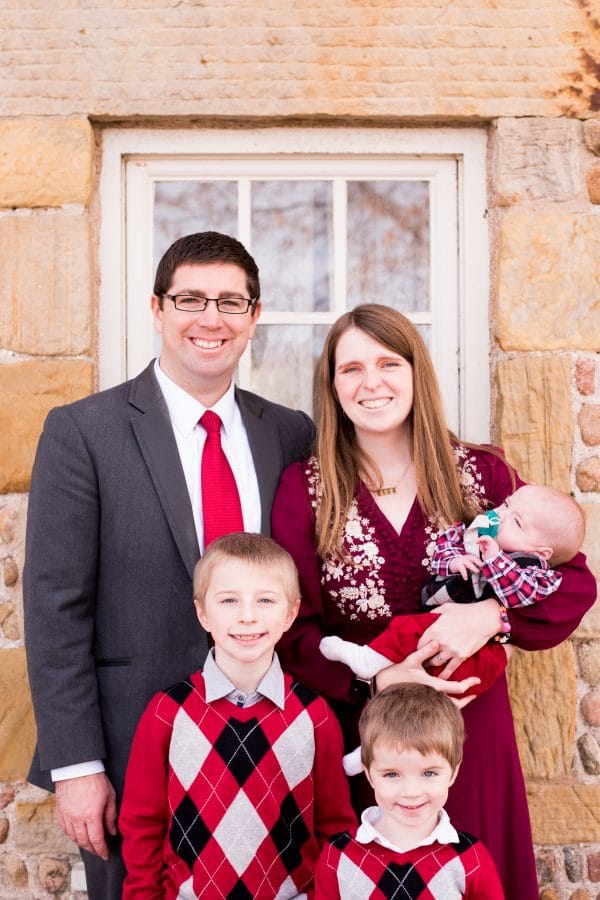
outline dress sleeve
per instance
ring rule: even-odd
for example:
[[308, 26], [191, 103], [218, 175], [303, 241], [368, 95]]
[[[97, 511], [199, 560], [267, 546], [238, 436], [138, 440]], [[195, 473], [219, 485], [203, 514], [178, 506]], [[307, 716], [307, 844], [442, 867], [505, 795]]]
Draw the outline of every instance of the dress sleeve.
[[324, 710], [324, 717], [315, 729], [315, 761], [313, 775], [314, 779], [315, 809], [314, 824], [316, 838], [321, 848], [333, 834], [357, 827], [357, 819], [351, 804], [349, 785], [342, 765], [343, 747], [343, 740], [340, 726], [334, 714], [325, 701], [319, 698], [319, 702]]
[[[580, 552], [568, 563], [555, 568], [563, 577], [558, 590], [533, 605], [508, 609], [511, 628], [511, 643], [523, 649], [532, 650], [547, 649], [558, 645], [572, 634], [589, 608], [593, 605], [596, 597], [596, 581], [586, 564], [585, 556]], [[496, 507], [511, 493], [525, 482], [516, 475], [516, 484], [514, 488], [511, 479], [511, 470], [504, 460], [488, 452], [483, 452], [479, 461], [487, 498]]]
[[163, 844], [169, 823], [168, 792], [168, 757], [172, 726], [158, 711], [159, 706], [167, 699], [161, 692], [152, 699], [139, 722], [133, 742], [126, 774], [124, 793], [119, 819], [119, 827], [123, 837], [123, 856], [127, 871], [127, 875], [123, 888], [123, 900], [163, 900], [164, 895], [162, 874], [164, 870]]
[[320, 577], [320, 561], [315, 552], [315, 518], [308, 491], [308, 486], [304, 471], [305, 464], [296, 463], [287, 468], [282, 475], [272, 510], [271, 530], [273, 538], [290, 553], [299, 571], [302, 602], [297, 619], [278, 645], [277, 649], [282, 661], [283, 668], [300, 681], [330, 700], [350, 701], [352, 674], [349, 668], [343, 664], [329, 661], [320, 653], [319, 642], [326, 634], [325, 617]]

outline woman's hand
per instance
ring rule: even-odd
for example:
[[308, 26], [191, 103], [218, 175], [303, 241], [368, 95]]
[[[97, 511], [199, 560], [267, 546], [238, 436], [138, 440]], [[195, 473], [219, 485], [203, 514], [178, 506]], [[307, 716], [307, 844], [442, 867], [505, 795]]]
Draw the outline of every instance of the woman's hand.
[[[430, 640], [407, 657], [401, 662], [382, 669], [376, 676], [376, 686], [378, 691], [392, 684], [411, 682], [426, 684], [443, 693], [463, 694], [481, 681], [478, 677], [472, 677], [459, 681], [451, 681], [430, 675], [424, 667], [424, 663], [432, 657], [439, 650], [440, 646], [436, 640]], [[461, 707], [467, 704], [473, 697], [455, 699], [456, 704]]]
[[422, 648], [430, 640], [438, 641], [439, 649], [432, 659], [433, 665], [446, 665], [440, 675], [441, 679], [447, 679], [463, 661], [474, 654], [491, 638], [500, 631], [500, 620], [498, 603], [494, 598], [470, 604], [445, 603], [436, 610], [437, 619], [424, 633], [419, 640], [418, 649]]

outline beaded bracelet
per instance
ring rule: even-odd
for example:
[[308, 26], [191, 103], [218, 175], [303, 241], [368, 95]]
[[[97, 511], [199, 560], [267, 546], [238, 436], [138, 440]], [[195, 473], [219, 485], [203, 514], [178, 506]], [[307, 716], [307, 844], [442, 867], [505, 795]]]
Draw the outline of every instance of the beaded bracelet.
[[511, 634], [511, 626], [507, 611], [505, 607], [499, 604], [499, 613], [501, 622], [500, 627], [500, 632], [495, 635], [493, 639], [495, 642], [502, 643], [506, 643], [510, 640]]

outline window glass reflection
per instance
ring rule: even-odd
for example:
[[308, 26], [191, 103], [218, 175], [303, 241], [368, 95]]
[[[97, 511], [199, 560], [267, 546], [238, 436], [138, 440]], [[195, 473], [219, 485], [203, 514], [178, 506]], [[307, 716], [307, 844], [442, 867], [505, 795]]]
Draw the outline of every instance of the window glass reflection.
[[205, 231], [217, 231], [237, 237], [238, 228], [237, 207], [238, 183], [230, 181], [212, 181], [208, 182], [194, 181], [164, 181], [155, 183], [154, 230], [154, 262], [155, 268], [166, 249], [177, 239], [188, 234]]
[[262, 292], [266, 308], [270, 311], [314, 312], [329, 311], [333, 281], [332, 183], [321, 181], [257, 181], [252, 183], [252, 252], [260, 267]]
[[347, 187], [347, 296], [349, 308], [363, 302], [382, 302], [403, 312], [427, 311], [430, 305], [429, 286], [430, 277], [429, 186], [427, 182], [407, 181], [349, 181]]
[[274, 401], [292, 408], [301, 409], [312, 416], [314, 375], [316, 364], [320, 356], [325, 338], [328, 331], [328, 326], [318, 325], [263, 325], [259, 324], [251, 344], [252, 374], [251, 390]]

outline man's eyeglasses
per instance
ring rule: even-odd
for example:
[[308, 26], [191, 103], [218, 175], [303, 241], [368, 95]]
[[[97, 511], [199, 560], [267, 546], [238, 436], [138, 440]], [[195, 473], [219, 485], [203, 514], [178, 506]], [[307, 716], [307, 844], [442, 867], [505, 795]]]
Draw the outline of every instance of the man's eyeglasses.
[[163, 295], [169, 299], [174, 303], [176, 309], [186, 312], [200, 312], [205, 310], [209, 302], [214, 302], [221, 313], [234, 315], [247, 313], [248, 309], [253, 306], [258, 302], [254, 299], [235, 297], [228, 297], [210, 298], [198, 295], [188, 294], [182, 293], [173, 295], [168, 293]]

